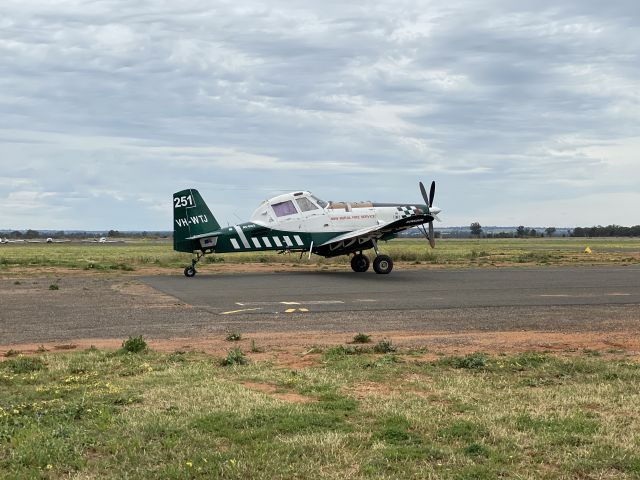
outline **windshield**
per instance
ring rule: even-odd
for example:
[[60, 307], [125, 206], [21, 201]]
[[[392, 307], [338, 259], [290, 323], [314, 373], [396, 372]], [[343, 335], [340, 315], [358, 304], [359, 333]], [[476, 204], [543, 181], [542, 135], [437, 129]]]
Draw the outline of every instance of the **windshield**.
[[311, 196], [312, 199], [323, 209], [327, 207], [328, 203], [320, 199], [315, 196]]
[[305, 197], [301, 197], [303, 198], [297, 198], [296, 201], [300, 210], [303, 212], [313, 211], [314, 210], [318, 210], [319, 208], [312, 202], [307, 198]]

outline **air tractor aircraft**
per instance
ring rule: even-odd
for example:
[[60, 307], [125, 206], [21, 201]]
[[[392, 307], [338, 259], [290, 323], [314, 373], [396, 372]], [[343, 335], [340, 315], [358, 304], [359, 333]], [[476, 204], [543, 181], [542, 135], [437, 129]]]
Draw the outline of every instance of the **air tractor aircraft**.
[[378, 247], [378, 240], [389, 240], [395, 238], [400, 231], [419, 226], [433, 249], [435, 245], [433, 221], [442, 210], [433, 206], [436, 182], [432, 182], [429, 195], [421, 181], [419, 185], [425, 204], [354, 202], [327, 203], [305, 190], [277, 196], [263, 202], [254, 213], [249, 222], [223, 228], [217, 222], [197, 190], [187, 189], [173, 194], [174, 222], [174, 251], [193, 253], [192, 264], [184, 269], [185, 277], [196, 276], [196, 265], [205, 254], [261, 251], [296, 252], [314, 254], [328, 258], [343, 255], [351, 256], [351, 267], [356, 272], [366, 272], [370, 266], [370, 260], [363, 252], [370, 249], [376, 251], [372, 269], [379, 274], [389, 274], [393, 268], [393, 261], [389, 256], [381, 254]]

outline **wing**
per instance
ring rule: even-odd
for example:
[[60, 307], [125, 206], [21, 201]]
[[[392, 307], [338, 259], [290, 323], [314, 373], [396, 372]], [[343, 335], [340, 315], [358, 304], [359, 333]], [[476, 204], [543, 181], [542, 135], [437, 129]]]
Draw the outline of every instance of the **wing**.
[[365, 228], [346, 233], [332, 238], [318, 247], [328, 246], [349, 240], [365, 240], [378, 239], [390, 233], [395, 233], [432, 221], [433, 217], [429, 215], [414, 215], [410, 217]]

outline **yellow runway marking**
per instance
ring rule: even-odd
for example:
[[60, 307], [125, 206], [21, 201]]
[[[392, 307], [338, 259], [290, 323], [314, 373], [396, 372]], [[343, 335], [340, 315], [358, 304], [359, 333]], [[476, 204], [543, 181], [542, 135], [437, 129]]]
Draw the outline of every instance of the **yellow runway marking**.
[[250, 309], [245, 309], [230, 311], [225, 312], [221, 312], [222, 315], [226, 315], [244, 312], [252, 311], [261, 310], [261, 308], [252, 308]]

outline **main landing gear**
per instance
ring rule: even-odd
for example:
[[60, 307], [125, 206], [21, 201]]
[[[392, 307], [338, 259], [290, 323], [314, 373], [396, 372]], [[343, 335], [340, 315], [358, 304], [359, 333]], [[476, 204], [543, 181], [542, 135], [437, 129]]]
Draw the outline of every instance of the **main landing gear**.
[[204, 255], [203, 253], [199, 252], [198, 252], [196, 256], [192, 259], [192, 265], [185, 268], [184, 270], [184, 274], [187, 278], [191, 278], [195, 276], [197, 272], [196, 268], [196, 265]]
[[361, 253], [355, 255], [351, 260], [351, 266], [354, 272], [361, 273], [365, 272], [369, 269], [370, 265], [370, 261], [368, 257]]
[[[373, 244], [376, 256], [373, 262], [373, 269], [378, 274], [389, 274], [393, 269], [393, 261], [391, 257], [387, 255], [380, 254], [376, 241], [372, 239]], [[368, 257], [361, 252], [360, 252], [351, 259], [351, 266], [354, 272], [361, 273], [366, 272], [370, 266], [370, 261]]]

